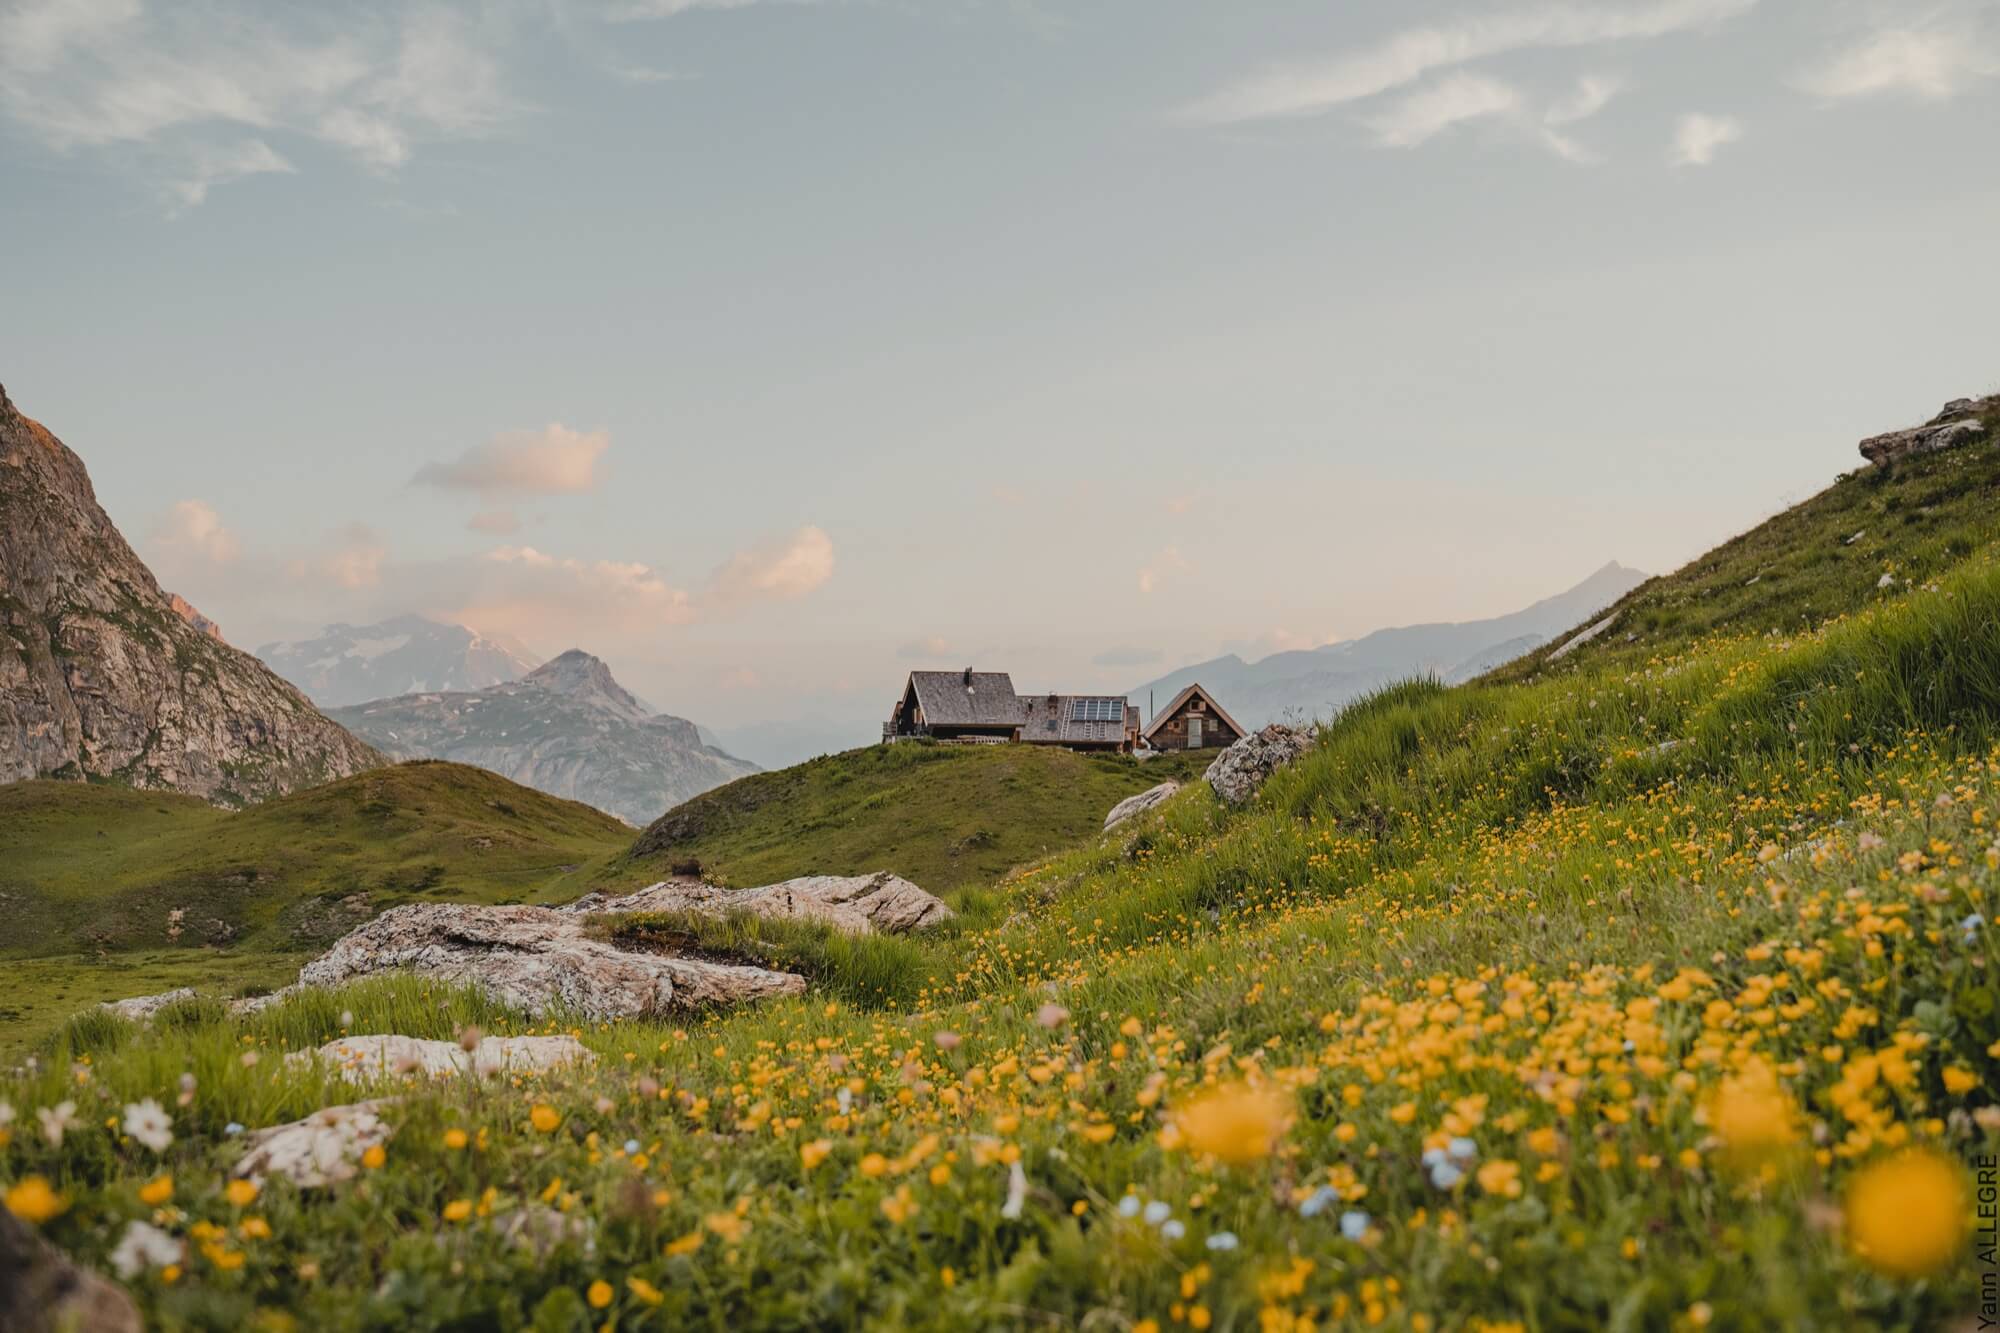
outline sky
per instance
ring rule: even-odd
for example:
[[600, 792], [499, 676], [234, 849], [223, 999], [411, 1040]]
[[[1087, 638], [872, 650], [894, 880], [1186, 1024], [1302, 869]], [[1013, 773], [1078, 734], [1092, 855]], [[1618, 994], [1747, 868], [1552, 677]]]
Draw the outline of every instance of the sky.
[[1574, 584], [1610, 559], [1662, 573], [1858, 466], [1858, 438], [1925, 419], [1948, 397], [1998, 390], [2000, 0], [1229, 0], [457, 0], [291, 5], [259, 0], [0, 0], [0, 384], [85, 458], [103, 504], [159, 576], [245, 647], [413, 611], [516, 637], [543, 655], [583, 646], [655, 705], [721, 729], [879, 720], [915, 665], [1011, 670], [1021, 689], [1123, 690], [1193, 660], [1317, 645], [1395, 624], [1499, 615]]

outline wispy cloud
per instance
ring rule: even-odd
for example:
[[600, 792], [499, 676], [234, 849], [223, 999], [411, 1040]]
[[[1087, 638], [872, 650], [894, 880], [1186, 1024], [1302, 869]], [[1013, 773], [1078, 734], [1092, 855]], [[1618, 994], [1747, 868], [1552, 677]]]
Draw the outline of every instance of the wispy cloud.
[[200, 499], [186, 499], [175, 504], [155, 526], [152, 535], [155, 544], [170, 553], [192, 557], [214, 564], [222, 564], [235, 560], [241, 548], [237, 538], [229, 531], [212, 505]]
[[710, 584], [710, 598], [723, 605], [761, 600], [784, 600], [800, 597], [820, 587], [831, 577], [834, 566], [834, 547], [830, 536], [817, 526], [806, 526], [782, 540], [739, 553], [717, 570]]
[[159, 0], [19, 0], [0, 14], [0, 115], [44, 148], [63, 154], [142, 148], [107, 160], [145, 163], [177, 212], [201, 204], [212, 187], [248, 175], [295, 170], [279, 137], [334, 146], [371, 170], [391, 171], [408, 161], [421, 142], [483, 134], [517, 109], [505, 91], [495, 32], [483, 6], [432, 0], [407, 5], [365, 4], [331, 10], [281, 10], [244, 0], [190, 6]]
[[2000, 76], [2000, 56], [1970, 23], [1941, 23], [1928, 27], [1896, 27], [1876, 31], [1799, 76], [1796, 86], [1813, 95], [1838, 100], [1899, 93], [1927, 100], [1948, 100], [1981, 79]]
[[1705, 166], [1711, 163], [1720, 148], [1741, 139], [1745, 130], [1735, 118], [1697, 113], [1690, 113], [1681, 117], [1677, 125], [1670, 159], [1678, 166]]
[[950, 642], [941, 636], [932, 635], [902, 643], [897, 650], [897, 655], [900, 659], [915, 661], [940, 661], [951, 655], [954, 651]]
[[1191, 571], [1193, 566], [1176, 547], [1169, 546], [1160, 551], [1140, 568], [1137, 575], [1138, 590], [1143, 595], [1150, 595], [1170, 579]]
[[474, 492], [487, 497], [507, 495], [553, 495], [588, 491], [596, 487], [596, 463], [609, 446], [609, 435], [603, 431], [580, 432], [556, 422], [539, 430], [503, 432], [484, 444], [472, 447], [451, 462], [426, 464], [413, 477], [414, 484]]
[[1423, 86], [1366, 120], [1368, 125], [1383, 146], [1406, 148], [1420, 145], [1456, 124], [1517, 113], [1522, 104], [1521, 94], [1509, 85], [1488, 76], [1457, 71]]
[[[611, 12], [613, 18], [629, 20], [635, 19], [666, 18], [702, 10], [730, 10], [746, 8], [758, 3], [769, 3], [771, 0], [628, 0], [614, 6]], [[811, 3], [813, 0], [784, 0], [793, 4]]]
[[1758, 0], [1650, 0], [1646, 3], [1560, 3], [1464, 17], [1448, 23], [1404, 29], [1377, 43], [1314, 62], [1277, 67], [1226, 86], [1182, 109], [1182, 118], [1192, 123], [1215, 125], [1313, 114], [1372, 98], [1441, 71], [1523, 50], [1574, 48], [1661, 37], [1680, 32], [1713, 27], [1752, 9]]

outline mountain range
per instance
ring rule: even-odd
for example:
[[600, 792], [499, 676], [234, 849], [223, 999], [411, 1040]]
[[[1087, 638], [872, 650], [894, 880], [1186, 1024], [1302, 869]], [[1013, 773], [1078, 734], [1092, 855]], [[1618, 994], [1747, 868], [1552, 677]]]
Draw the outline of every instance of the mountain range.
[[600, 659], [574, 648], [515, 679], [471, 691], [426, 691], [330, 709], [331, 716], [385, 752], [399, 758], [439, 758], [479, 766], [538, 790], [587, 803], [633, 824], [643, 824], [695, 795], [760, 769], [704, 741], [694, 722], [654, 711], [622, 687]]
[[1649, 579], [1648, 575], [1611, 561], [1572, 588], [1512, 613], [1482, 620], [1391, 628], [1313, 649], [1282, 652], [1249, 663], [1235, 653], [1186, 667], [1132, 689], [1128, 697], [1143, 710], [1152, 705], [1163, 706], [1188, 684], [1200, 682], [1244, 727], [1254, 729], [1276, 720], [1309, 720], [1326, 717], [1354, 699], [1392, 682], [1428, 673], [1450, 684], [1469, 680], [1534, 649], [1582, 623]]
[[440, 622], [416, 615], [404, 615], [367, 626], [331, 624], [317, 638], [264, 644], [256, 655], [322, 707], [338, 707], [407, 694], [437, 691], [475, 691], [522, 677], [535, 668], [539, 660], [514, 641], [482, 634], [466, 626]]
[[22, 414], [0, 388], [0, 782], [49, 777], [181, 790], [225, 806], [245, 804], [375, 767], [384, 757], [319, 712], [305, 696], [258, 660], [223, 641], [211, 622], [162, 588], [98, 503], [83, 461], [43, 426]]

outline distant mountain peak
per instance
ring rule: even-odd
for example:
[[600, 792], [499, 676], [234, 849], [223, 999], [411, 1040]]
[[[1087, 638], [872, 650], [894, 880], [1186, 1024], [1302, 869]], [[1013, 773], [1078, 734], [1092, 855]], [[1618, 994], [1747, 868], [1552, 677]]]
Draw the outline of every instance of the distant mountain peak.
[[590, 701], [609, 704], [617, 710], [648, 717], [651, 711], [617, 681], [603, 660], [583, 650], [571, 648], [523, 676], [522, 683]]
[[537, 662], [514, 646], [461, 625], [437, 621], [418, 614], [401, 614], [370, 625], [327, 624], [315, 639], [265, 644], [257, 655], [323, 706], [341, 706], [405, 694], [442, 690], [475, 690], [522, 678]]

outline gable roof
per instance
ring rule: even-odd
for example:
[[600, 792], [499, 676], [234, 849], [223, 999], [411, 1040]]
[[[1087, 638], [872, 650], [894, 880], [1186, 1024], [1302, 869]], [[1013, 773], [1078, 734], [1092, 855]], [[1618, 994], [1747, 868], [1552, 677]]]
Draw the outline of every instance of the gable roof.
[[1154, 721], [1144, 730], [1143, 737], [1148, 739], [1194, 696], [1199, 694], [1212, 714], [1219, 717], [1240, 737], [1249, 735], [1242, 726], [1236, 722], [1205, 688], [1196, 682], [1185, 687], [1162, 709], [1155, 716]]
[[915, 693], [927, 725], [964, 725], [1019, 726], [1025, 719], [1025, 710], [1012, 685], [1010, 674], [1003, 672], [963, 671], [911, 671], [908, 685]]
[[[1025, 715], [1021, 736], [1022, 742], [1031, 744], [1124, 743], [1127, 726], [1136, 722], [1136, 710], [1129, 707], [1124, 697], [1115, 695], [1070, 695], [1051, 694], [1027, 696], [1023, 701]], [[1076, 716], [1078, 710], [1074, 705], [1083, 699], [1106, 705], [1100, 712], [1116, 712], [1116, 718], [1095, 718], [1088, 720]]]

